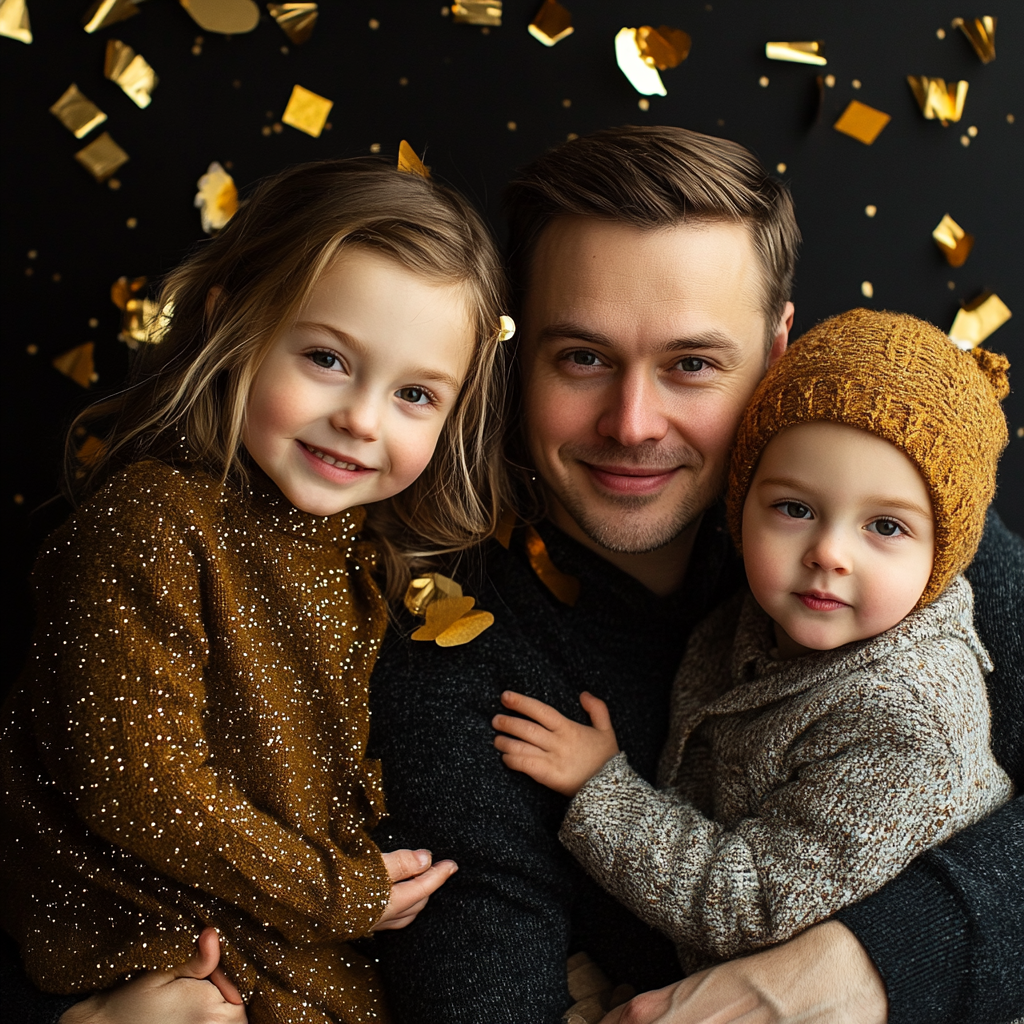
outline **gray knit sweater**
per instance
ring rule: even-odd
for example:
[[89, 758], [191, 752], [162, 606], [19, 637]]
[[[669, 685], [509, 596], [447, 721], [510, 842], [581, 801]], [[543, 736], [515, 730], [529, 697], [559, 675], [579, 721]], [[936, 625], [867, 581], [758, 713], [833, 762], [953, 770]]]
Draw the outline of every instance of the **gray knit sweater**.
[[772, 622], [748, 594], [738, 595], [706, 619], [693, 634], [673, 691], [670, 731], [655, 789], [629, 766], [624, 752], [613, 759], [578, 792], [561, 826], [560, 839], [598, 882], [642, 918], [673, 938], [689, 971], [782, 940], [876, 890], [900, 872], [916, 855], [992, 812], [1012, 796], [1012, 785], [989, 751], [989, 713], [983, 678], [992, 666], [973, 628], [971, 586], [959, 576], [939, 599], [876, 638], [788, 661], [774, 660]]

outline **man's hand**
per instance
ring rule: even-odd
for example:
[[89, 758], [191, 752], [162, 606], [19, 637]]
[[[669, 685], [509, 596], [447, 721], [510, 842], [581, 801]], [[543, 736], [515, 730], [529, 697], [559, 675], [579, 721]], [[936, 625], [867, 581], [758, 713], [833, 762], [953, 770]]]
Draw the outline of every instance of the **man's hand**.
[[787, 943], [695, 974], [674, 985], [640, 995], [607, 1015], [600, 1024], [727, 1024], [740, 1021], [744, 1024], [886, 1024], [888, 1008], [884, 985], [871, 960], [852, 932], [835, 920], [812, 927]]
[[413, 851], [405, 849], [381, 854], [393, 885], [387, 909], [369, 931], [397, 929], [405, 928], [426, 905], [430, 895], [449, 879], [458, 869], [454, 861], [446, 860], [431, 866], [431, 853], [426, 850]]
[[68, 1010], [59, 1018], [59, 1024], [245, 1024], [247, 1018], [240, 994], [219, 967], [220, 951], [219, 936], [214, 928], [206, 928], [199, 936], [197, 953], [189, 962], [166, 972], [151, 972], [108, 991], [92, 996]]
[[536, 781], [570, 798], [619, 751], [606, 703], [587, 692], [581, 693], [580, 702], [593, 724], [586, 726], [572, 721], [541, 701], [506, 690], [501, 697], [504, 706], [528, 718], [523, 718], [500, 714], [493, 717], [492, 726], [502, 734], [495, 738], [494, 745], [502, 754], [502, 759], [509, 768], [528, 774]]

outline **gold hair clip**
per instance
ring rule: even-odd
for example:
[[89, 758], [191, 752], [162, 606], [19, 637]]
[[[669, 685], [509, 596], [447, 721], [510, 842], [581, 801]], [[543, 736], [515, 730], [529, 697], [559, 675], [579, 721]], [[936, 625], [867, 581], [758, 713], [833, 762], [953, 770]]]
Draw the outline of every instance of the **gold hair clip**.
[[514, 320], [508, 315], [501, 315], [499, 318], [499, 327], [497, 339], [500, 343], [511, 339], [516, 334], [516, 325]]
[[474, 639], [493, 624], [495, 618], [490, 612], [474, 609], [476, 599], [464, 596], [460, 585], [453, 580], [438, 573], [430, 573], [410, 581], [404, 599], [405, 607], [413, 614], [425, 618], [425, 624], [412, 634], [412, 640], [433, 641], [439, 646], [446, 647], [463, 645]]

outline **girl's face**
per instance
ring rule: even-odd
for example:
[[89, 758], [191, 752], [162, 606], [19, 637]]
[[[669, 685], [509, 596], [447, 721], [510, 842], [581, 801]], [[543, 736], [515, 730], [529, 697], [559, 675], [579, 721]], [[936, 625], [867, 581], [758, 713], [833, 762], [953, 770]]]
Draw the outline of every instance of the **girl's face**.
[[296, 507], [315, 515], [331, 515], [353, 506], [386, 499], [409, 486], [428, 465], [443, 425], [454, 406], [474, 350], [474, 332], [465, 290], [461, 285], [435, 282], [385, 257], [361, 248], [344, 252], [318, 282], [294, 323], [280, 336], [259, 369], [248, 398], [243, 443], [254, 460]]
[[914, 464], [900, 449], [871, 433], [842, 424], [815, 422], [790, 427], [773, 437], [763, 452], [744, 506], [742, 526], [743, 556], [750, 588], [756, 600], [775, 622], [780, 655], [790, 658], [813, 650], [828, 650], [877, 635], [897, 624], [914, 608], [930, 578], [934, 546], [934, 524], [928, 488]]

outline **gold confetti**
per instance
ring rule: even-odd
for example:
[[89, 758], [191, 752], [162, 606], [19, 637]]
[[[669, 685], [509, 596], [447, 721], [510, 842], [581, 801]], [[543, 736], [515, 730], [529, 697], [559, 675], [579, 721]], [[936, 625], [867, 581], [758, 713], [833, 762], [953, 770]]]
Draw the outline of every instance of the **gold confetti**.
[[100, 29], [131, 17], [139, 13], [139, 7], [130, 0], [97, 0], [86, 12], [82, 19], [84, 31], [91, 34]]
[[104, 76], [108, 79], [116, 82], [138, 107], [143, 108], [150, 106], [152, 91], [158, 83], [158, 79], [149, 63], [128, 45], [119, 40], [111, 39], [107, 43], [104, 65]]
[[103, 442], [98, 438], [92, 435], [87, 435], [81, 446], [77, 449], [76, 456], [79, 462], [87, 466], [94, 464], [97, 460], [102, 452], [104, 447]]
[[555, 0], [544, 0], [536, 15], [528, 26], [528, 30], [533, 37], [543, 44], [550, 47], [573, 33], [572, 18], [571, 13], [562, 5]]
[[505, 509], [502, 513], [494, 532], [494, 538], [501, 546], [507, 550], [510, 544], [513, 530], [518, 520], [517, 514], [511, 509]]
[[253, 30], [258, 23], [260, 15], [258, 6], [251, 0], [180, 0], [181, 5], [199, 26], [206, 31], [229, 35], [245, 33]]
[[267, 9], [270, 14], [292, 42], [297, 45], [305, 42], [310, 38], [318, 17], [318, 3], [267, 3]]
[[787, 165], [783, 162], [779, 162], [776, 166], [777, 173], [781, 174], [785, 173], [787, 169]]
[[375, 31], [379, 29], [380, 25], [379, 20], [375, 18], [371, 18], [368, 22], [368, 26], [370, 29]]
[[985, 340], [996, 330], [1011, 318], [1012, 313], [997, 295], [985, 290], [972, 301], [965, 303], [958, 312], [949, 332], [950, 339], [959, 347], [966, 350], [975, 348]]
[[645, 112], [649, 111], [650, 107], [650, 101], [646, 97], [642, 97], [638, 102], [638, 108]]
[[835, 129], [867, 145], [872, 144], [891, 119], [890, 115], [853, 99], [834, 125]]
[[[1024, 438], [1024, 427], [1018, 427], [1016, 431], [1016, 436], [1019, 438]], [[15, 500], [18, 501], [19, 496], [15, 495]]]
[[1006, 122], [1010, 124], [1015, 123], [1015, 115], [1012, 113], [1008, 113], [1006, 116]]
[[104, 133], [75, 154], [75, 159], [92, 174], [97, 182], [103, 182], [128, 161], [130, 156], [112, 139], [108, 131]]
[[94, 368], [94, 342], [87, 342], [60, 355], [52, 360], [52, 365], [60, 372], [74, 381], [82, 387], [87, 388], [98, 379]]
[[941, 27], [936, 30], [936, 37], [941, 40], [944, 40], [946, 37], [946, 33], [944, 28]]
[[330, 111], [334, 102], [295, 84], [281, 121], [313, 137], [320, 137]]
[[877, 208], [874, 204], [870, 204], [865, 207], [864, 213], [870, 218], [874, 218], [877, 212]]
[[970, 126], [967, 130], [967, 134], [972, 138], [977, 137], [978, 133], [978, 128], [975, 126]]
[[238, 210], [238, 193], [233, 177], [215, 160], [209, 166], [206, 173], [197, 181], [198, 191], [194, 199], [194, 206], [200, 209], [202, 226], [205, 233], [213, 234], [222, 229]]
[[430, 178], [430, 170], [421, 160], [406, 140], [401, 140], [399, 149], [397, 168], [399, 172], [417, 174], [425, 178]]
[[566, 605], [573, 606], [579, 598], [580, 584], [578, 579], [559, 570], [552, 561], [543, 540], [533, 526], [527, 526], [526, 531], [526, 547], [531, 566], [540, 580], [557, 599]]
[[615, 36], [615, 48], [617, 64], [622, 72], [636, 90], [643, 95], [659, 95], [663, 96], [667, 94], [657, 69], [645, 60], [638, 43], [638, 29], [624, 27]]
[[408, 585], [404, 599], [405, 607], [414, 615], [425, 616], [427, 606], [438, 599], [458, 599], [463, 597], [462, 587], [455, 581], [438, 573], [430, 573], [414, 579]]
[[[21, 505], [24, 501], [24, 496], [20, 493], [14, 495], [13, 499], [15, 504]], [[1018, 436], [1020, 436], [1019, 433], [1018, 431]]]
[[862, 86], [862, 82], [858, 79], [854, 79], [851, 83], [852, 88], [859, 90]]
[[77, 85], [72, 83], [62, 95], [49, 109], [77, 139], [84, 138], [91, 130], [107, 120], [107, 115], [78, 90]]
[[129, 217], [126, 221], [127, 228], [132, 229], [136, 228], [138, 226], [138, 222], [137, 218], [133, 216], [134, 217]]
[[472, 25], [500, 27], [502, 23], [502, 0], [462, 0], [451, 5], [451, 13], [455, 22]]
[[513, 121], [509, 121], [506, 126], [508, 130], [513, 132], [517, 130], [517, 122]]
[[636, 38], [638, 47], [645, 62], [661, 71], [676, 67], [688, 57], [691, 47], [691, 38], [686, 32], [663, 25], [656, 29], [646, 25], [637, 29]]
[[908, 81], [924, 117], [928, 119], [938, 119], [944, 126], [951, 122], [957, 122], [961, 119], [968, 89], [969, 83], [963, 80], [947, 83], [944, 79], [925, 76], [906, 76]]
[[945, 257], [948, 264], [954, 267], [961, 267], [966, 260], [973, 246], [975, 239], [956, 223], [950, 215], [946, 214], [931, 234], [933, 238]]
[[834, 88], [836, 80], [834, 75], [830, 74], [824, 77], [824, 84], [829, 88]]
[[861, 294], [867, 298], [872, 298], [874, 294], [872, 281], [863, 281], [861, 285]]
[[381, 149], [381, 143], [374, 143], [370, 145], [369, 149], [371, 153], [376, 154], [380, 153]]
[[765, 54], [769, 59], [809, 64], [823, 66], [828, 63], [823, 54], [824, 43], [820, 41], [808, 41], [806, 42], [767, 42], [765, 48]]
[[962, 146], [967, 147], [970, 145], [970, 138], [966, 133], [960, 137], [960, 141]]
[[995, 59], [995, 35], [997, 19], [991, 15], [969, 21], [961, 18], [954, 19], [953, 26], [960, 29], [970, 43], [980, 60], [985, 64], [989, 63]]
[[517, 329], [515, 322], [511, 316], [505, 315], [501, 315], [499, 318], [497, 341], [502, 342], [509, 340], [515, 335]]
[[122, 312], [122, 329], [117, 339], [136, 351], [141, 343], [154, 344], [160, 343], [170, 326], [173, 307], [170, 303], [162, 311], [157, 303], [140, 295], [147, 284], [147, 278], [140, 277], [130, 281], [127, 277], [121, 277], [111, 287], [111, 300]]
[[446, 647], [462, 645], [472, 640], [492, 624], [494, 620], [492, 613], [474, 609], [476, 599], [464, 596], [460, 585], [453, 580], [438, 573], [431, 573], [412, 580], [407, 589], [404, 599], [405, 606], [414, 615], [425, 617], [426, 623], [412, 634], [412, 640], [434, 641], [440, 646]]
[[768, 76], [763, 75], [758, 79], [758, 84], [763, 88], [767, 88], [770, 82]]
[[435, 642], [439, 647], [449, 647], [463, 645], [473, 640], [494, 623], [494, 617], [492, 613], [479, 610], [475, 610], [464, 615], [437, 636]]
[[25, 0], [0, 0], [0, 35], [8, 37], [27, 44], [31, 44], [33, 40], [30, 24], [29, 14]]

